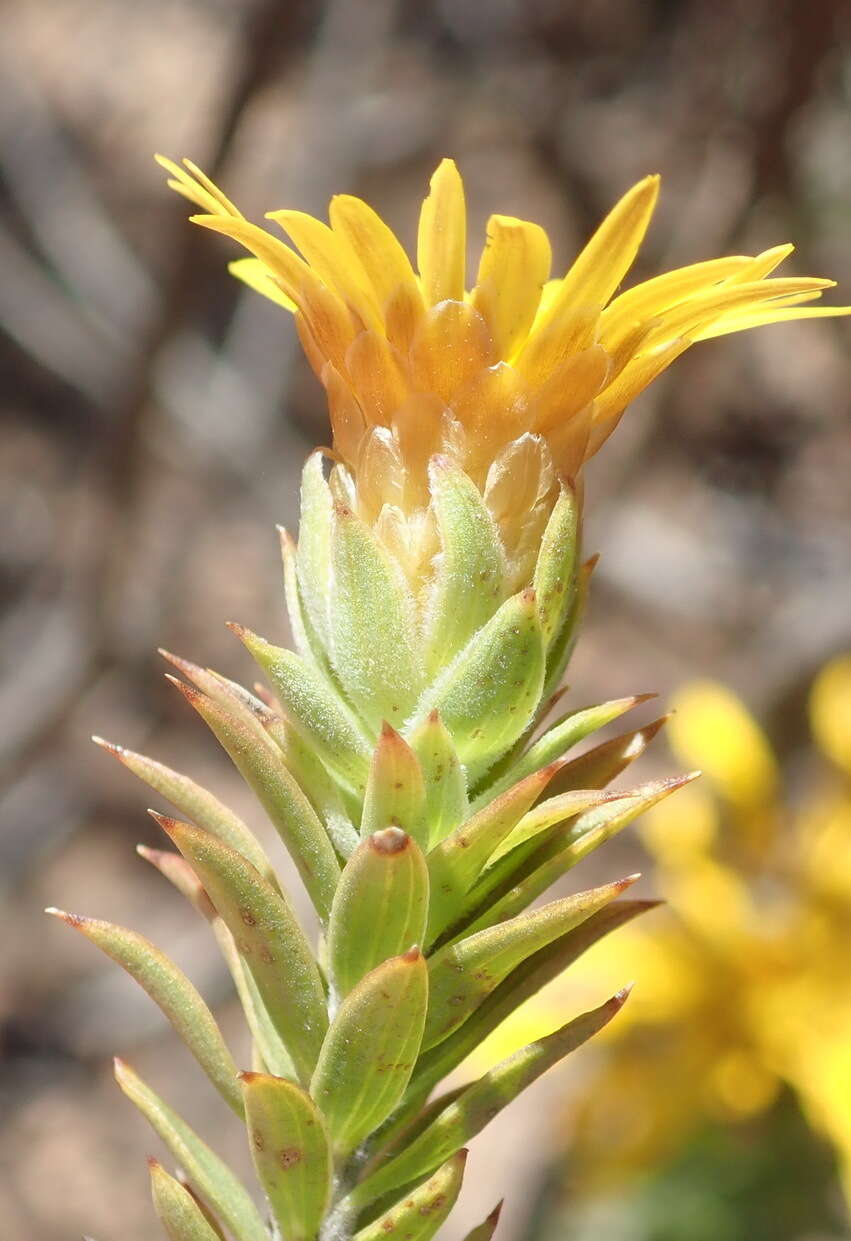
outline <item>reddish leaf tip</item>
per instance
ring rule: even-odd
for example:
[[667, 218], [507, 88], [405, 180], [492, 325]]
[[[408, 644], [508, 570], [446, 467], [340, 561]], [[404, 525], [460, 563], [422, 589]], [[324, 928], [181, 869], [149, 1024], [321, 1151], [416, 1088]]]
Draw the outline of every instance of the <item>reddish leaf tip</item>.
[[623, 878], [615, 883], [615, 885], [620, 892], [628, 888], [638, 881], [641, 877], [641, 872], [637, 872]]
[[440, 723], [440, 714], [437, 708], [432, 708], [429, 712], [427, 718], [428, 724], [434, 726]]
[[44, 913], [57, 918], [70, 925], [80, 927], [87, 919], [79, 915], [69, 913], [56, 907], [45, 907]]
[[96, 745], [117, 757], [119, 757], [126, 752], [125, 748], [108, 741], [98, 735], [92, 735], [91, 739]]
[[147, 812], [170, 837], [178, 828], [182, 826], [180, 821], [169, 816], [163, 814], [149, 807]]
[[372, 834], [369, 838], [370, 847], [376, 852], [382, 855], [396, 855], [407, 849], [410, 843], [410, 837], [400, 828], [393, 825]]
[[242, 640], [247, 636], [248, 636], [250, 631], [244, 626], [237, 622], [227, 621], [229, 622], [225, 622], [226, 627], [239, 638]]
[[154, 1156], [147, 1156], [147, 1163], [149, 1168], [152, 1173], [161, 1170], [161, 1164]]
[[244, 1085], [250, 1085], [265, 1075], [256, 1071], [246, 1070], [238, 1072], [238, 1080]]
[[401, 954], [401, 959], [407, 963], [412, 964], [419, 962], [423, 956], [419, 945], [414, 944], [405, 953]]
[[184, 682], [170, 674], [166, 673], [164, 678], [177, 688], [189, 702], [194, 705], [205, 696], [198, 689], [193, 686], [188, 685]]
[[495, 1228], [499, 1220], [504, 1204], [504, 1199], [501, 1199], [487, 1217], [485, 1222]]
[[537, 593], [533, 587], [528, 587], [521, 592], [521, 599], [524, 604], [531, 607], [536, 603]]

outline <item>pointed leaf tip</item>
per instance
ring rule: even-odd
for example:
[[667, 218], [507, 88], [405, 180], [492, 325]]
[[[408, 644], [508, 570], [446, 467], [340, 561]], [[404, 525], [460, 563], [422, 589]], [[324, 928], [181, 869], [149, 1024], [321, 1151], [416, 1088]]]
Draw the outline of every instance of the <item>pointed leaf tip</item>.
[[110, 742], [98, 735], [92, 735], [91, 739], [93, 743], [117, 757], [120, 757], [125, 751], [125, 747]]

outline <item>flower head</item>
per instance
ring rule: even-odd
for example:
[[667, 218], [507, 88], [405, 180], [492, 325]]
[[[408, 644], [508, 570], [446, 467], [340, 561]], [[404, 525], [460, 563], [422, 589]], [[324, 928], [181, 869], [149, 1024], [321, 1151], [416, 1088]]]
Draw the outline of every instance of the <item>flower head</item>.
[[161, 158], [171, 186], [203, 210], [192, 220], [239, 242], [252, 254], [231, 264], [232, 273], [294, 314], [305, 353], [328, 393], [334, 452], [356, 479], [358, 509], [372, 522], [384, 515], [385, 536], [397, 545], [428, 551], [428, 522], [416, 519], [428, 510], [428, 464], [436, 452], [451, 455], [481, 488], [504, 531], [504, 479], [510, 474], [515, 526], [510, 544], [532, 542], [557, 493], [557, 476], [574, 477], [612, 432], [630, 401], [692, 343], [762, 324], [812, 316], [849, 314], [851, 307], [809, 307], [833, 281], [807, 278], [767, 278], [794, 247], [781, 245], [753, 257], [731, 256], [680, 268], [616, 294], [638, 252], [656, 204], [660, 178], [651, 175], [632, 187], [614, 207], [563, 277], [551, 279], [551, 247], [545, 231], [535, 223], [493, 214], [474, 280], [466, 271], [466, 208], [462, 181], [454, 162], [445, 158], [435, 172], [420, 214], [416, 270], [398, 239], [368, 204], [348, 194], [332, 198], [328, 224], [294, 209], [268, 212], [292, 245], [251, 222], [188, 160], [183, 167]]

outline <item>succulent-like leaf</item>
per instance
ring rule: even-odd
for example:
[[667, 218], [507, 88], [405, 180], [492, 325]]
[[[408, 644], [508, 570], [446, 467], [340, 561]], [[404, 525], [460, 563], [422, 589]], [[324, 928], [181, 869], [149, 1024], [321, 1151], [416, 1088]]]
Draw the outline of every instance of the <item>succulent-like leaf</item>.
[[562, 757], [568, 750], [594, 732], [604, 727], [624, 713], [647, 700], [654, 695], [638, 695], [615, 700], [567, 714], [547, 729], [544, 733], [518, 760], [512, 768], [476, 798], [473, 804], [474, 810], [529, 774]]
[[98, 737], [93, 737], [95, 742], [114, 756], [135, 775], [168, 800], [179, 812], [241, 853], [271, 882], [276, 882], [272, 866], [250, 829], [212, 794], [189, 778], [154, 760], [120, 746], [109, 743]]
[[582, 923], [534, 954], [515, 968], [454, 1033], [421, 1056], [411, 1082], [408, 1093], [415, 1102], [426, 1097], [445, 1076], [455, 1070], [519, 1006], [567, 969], [581, 955], [606, 935], [638, 916], [657, 907], [659, 902], [644, 900], [617, 900], [597, 911]]
[[432, 1123], [412, 1144], [356, 1187], [349, 1196], [351, 1206], [362, 1207], [394, 1189], [430, 1172], [454, 1153], [485, 1127], [494, 1117], [536, 1079], [608, 1023], [623, 1005], [628, 992], [622, 991], [598, 1008], [575, 1019], [547, 1037], [531, 1044], [502, 1062], [465, 1090], [459, 1097], [438, 1115]]
[[579, 516], [579, 506], [575, 492], [563, 483], [560, 493], [546, 526], [536, 564], [533, 581], [537, 599], [545, 651], [549, 649], [564, 625], [573, 603], [573, 596], [576, 590], [576, 569]]
[[556, 762], [531, 774], [486, 804], [430, 851], [427, 858], [431, 883], [431, 893], [427, 939], [429, 945], [461, 912], [467, 892], [479, 876], [495, 850], [539, 797], [560, 767]]
[[45, 911], [58, 917], [80, 932], [126, 970], [159, 1007], [227, 1103], [241, 1117], [243, 1111], [235, 1064], [212, 1013], [194, 986], [180, 969], [152, 943], [140, 934], [105, 921], [83, 917], [52, 908]]
[[408, 717], [423, 684], [422, 663], [416, 650], [413, 600], [399, 571], [367, 525], [342, 504], [335, 505], [331, 545], [332, 583], [331, 610], [334, 620], [332, 636], [334, 667], [346, 692], [375, 731], [384, 719], [398, 727]]
[[218, 916], [198, 877], [180, 853], [169, 850], [161, 850], [138, 844], [136, 848], [136, 853], [158, 870], [193, 906], [208, 922]]
[[422, 1041], [424, 1051], [442, 1041], [467, 1019], [483, 1000], [517, 965], [582, 922], [622, 893], [637, 877], [632, 877], [559, 900], [468, 936], [439, 950], [429, 961], [429, 1009]]
[[401, 954], [411, 945], [423, 942], [428, 907], [429, 881], [425, 858], [415, 840], [397, 827], [388, 827], [363, 841], [345, 866], [333, 903], [328, 934], [328, 959], [335, 990], [343, 997], [370, 971], [389, 958]]
[[242, 1079], [250, 1149], [258, 1177], [268, 1198], [281, 1235], [289, 1241], [314, 1241], [330, 1200], [332, 1185], [332, 1161], [329, 1141], [322, 1116], [310, 1096], [295, 1083], [268, 1074], [244, 1073]]
[[343, 1001], [327, 1034], [309, 1090], [325, 1116], [335, 1151], [340, 1155], [349, 1153], [385, 1120], [404, 1094], [419, 1052], [428, 1001], [428, 973], [423, 955], [415, 948], [378, 966], [362, 979]]
[[641, 755], [666, 722], [669, 716], [665, 715], [648, 724], [593, 747], [577, 758], [565, 763], [550, 787], [550, 792], [557, 794], [580, 788], [602, 788], [613, 780]]
[[587, 602], [591, 578], [599, 558], [595, 555], [580, 566], [576, 579], [576, 589], [570, 592], [570, 606], [548, 650], [546, 672], [541, 697], [544, 702], [555, 692], [562, 681], [578, 637]]
[[382, 1241], [386, 1238], [401, 1241], [430, 1241], [447, 1218], [458, 1197], [462, 1185], [467, 1153], [466, 1148], [456, 1152], [423, 1184], [417, 1187], [374, 1221], [356, 1233], [353, 1241]]
[[466, 1234], [463, 1241], [490, 1241], [498, 1224], [502, 1209], [504, 1200], [501, 1200], [481, 1224], [475, 1227]]
[[643, 813], [696, 776], [692, 775], [650, 782], [604, 805], [590, 810], [573, 821], [553, 829], [536, 848], [534, 840], [519, 847], [493, 866], [493, 878], [502, 880], [503, 895], [496, 897], [488, 875], [483, 878], [482, 912], [469, 926], [469, 931], [500, 922], [524, 909], [588, 854], [622, 830]]
[[308, 1081], [312, 1073], [328, 1025], [323, 985], [307, 939], [285, 897], [275, 891], [243, 857], [204, 832], [175, 820], [159, 820], [182, 854], [197, 872], [210, 898], [234, 938], [236, 945], [255, 981], [268, 1012], [295, 1065], [301, 1081]]
[[228, 1167], [168, 1105], [123, 1061], [115, 1059], [115, 1076], [120, 1088], [142, 1113], [169, 1149], [192, 1183], [224, 1222], [238, 1241], [269, 1241], [267, 1230], [248, 1193]]
[[510, 853], [519, 846], [533, 840], [548, 829], [595, 807], [618, 799], [622, 794], [591, 789], [578, 789], [546, 798], [524, 814], [517, 824], [494, 851], [489, 860], [491, 866], [503, 856]]
[[211, 669], [202, 667], [159, 647], [159, 654], [177, 670], [183, 677], [256, 734], [261, 743], [265, 738], [259, 717], [264, 712], [264, 705], [248, 690]]
[[332, 497], [323, 472], [323, 455], [315, 451], [307, 460], [302, 474], [301, 489], [301, 513], [296, 560], [297, 578], [307, 617], [326, 650], [330, 647], [330, 634], [328, 610], [330, 579], [330, 543], [332, 519]]
[[247, 1025], [252, 1036], [255, 1058], [259, 1055], [263, 1068], [278, 1076], [295, 1078], [297, 1074], [293, 1061], [269, 1014], [254, 978], [244, 959], [240, 954], [232, 935], [222, 918], [216, 915], [210, 923], [223, 958], [231, 975]]
[[201, 1208], [188, 1190], [165, 1171], [155, 1159], [149, 1159], [152, 1197], [156, 1213], [170, 1241], [222, 1241], [220, 1236], [205, 1217]]
[[370, 747], [363, 729], [353, 713], [316, 669], [293, 652], [273, 645], [240, 626], [230, 625], [270, 679], [289, 719], [308, 744], [313, 746], [333, 773], [360, 797], [364, 792], [370, 754]]
[[344, 792], [331, 777], [316, 751], [287, 719], [270, 711], [264, 718], [264, 726], [271, 737], [281, 749], [285, 763], [307, 796], [319, 816], [339, 857], [348, 858], [359, 842], [360, 835], [353, 823], [349, 810], [360, 810], [360, 804], [349, 796], [345, 801]]
[[392, 726], [384, 722], [373, 754], [363, 807], [361, 835], [368, 836], [389, 826], [398, 827], [414, 838], [422, 848], [427, 848], [428, 831], [425, 813], [426, 798], [423, 774], [417, 757], [409, 745]]
[[321, 918], [327, 919], [340, 871], [333, 847], [316, 813], [284, 762], [279, 749], [261, 727], [262, 738], [205, 694], [176, 680], [176, 685], [212, 731], [260, 802], [291, 854], [304, 884]]
[[299, 583], [297, 565], [297, 549], [295, 541], [285, 529], [279, 526], [286, 603], [288, 616], [296, 650], [303, 659], [315, 662], [317, 666], [323, 670], [327, 669], [327, 655], [305, 606], [302, 591]]
[[526, 590], [505, 601], [487, 624], [476, 633], [466, 648], [425, 693], [417, 708], [414, 724], [419, 724], [433, 709], [439, 712], [468, 771], [468, 782], [474, 784], [512, 744], [528, 725], [540, 697], [544, 671], [544, 658], [539, 619], [533, 590]]
[[423, 775], [425, 791], [425, 819], [429, 828], [429, 847], [439, 843], [467, 817], [468, 803], [466, 777], [453, 742], [437, 711], [432, 711], [412, 733], [409, 739], [411, 747], [419, 760]]
[[465, 472], [447, 456], [435, 456], [430, 460], [429, 471], [432, 510], [436, 519], [441, 547], [428, 593], [424, 626], [427, 669], [432, 676], [446, 666], [490, 618], [503, 600], [506, 561], [496, 524], [478, 488]]

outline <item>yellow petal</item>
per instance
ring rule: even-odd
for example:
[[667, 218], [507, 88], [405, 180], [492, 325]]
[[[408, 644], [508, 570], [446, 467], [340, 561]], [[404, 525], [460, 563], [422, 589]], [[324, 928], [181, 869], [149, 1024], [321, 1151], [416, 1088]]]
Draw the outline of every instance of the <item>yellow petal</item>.
[[246, 220], [218, 214], [191, 216], [192, 222], [232, 238], [240, 243], [265, 265], [272, 275], [280, 281], [285, 292], [296, 304], [301, 305], [300, 292], [302, 287], [316, 281], [308, 266], [291, 249], [262, 229]]
[[500, 362], [492, 366], [480, 368], [465, 385], [454, 393], [450, 401], [452, 412], [465, 429], [467, 440], [467, 469], [475, 476], [493, 461], [501, 447], [527, 430], [529, 425], [529, 396], [527, 384], [507, 363]]
[[252, 257], [241, 258], [228, 264], [228, 269], [232, 275], [260, 294], [291, 312], [295, 312], [296, 304], [282, 291], [269, 268], [259, 259]]
[[284, 230], [325, 285], [336, 291], [361, 320], [364, 326], [381, 330], [383, 325], [374, 291], [365, 274], [357, 257], [344, 237], [336, 233], [321, 221], [307, 213], [291, 210], [281, 210], [267, 213], [266, 218], [274, 220]]
[[788, 257], [794, 252], [795, 247], [790, 243], [785, 243], [760, 253], [752, 259], [744, 270], [732, 278], [732, 282], [747, 281], [753, 281], [763, 279], [773, 271]]
[[539, 327], [535, 327], [518, 354], [513, 364], [519, 373], [523, 374], [531, 384], [538, 386], [547, 381], [571, 355], [589, 348], [595, 342], [601, 309], [601, 305], [576, 305]]
[[615, 206], [599, 227], [566, 274], [548, 313], [548, 322], [556, 319], [576, 304], [607, 303], [632, 265], [651, 219], [658, 195], [659, 176], [649, 176], [630, 189]]
[[817, 318], [843, 317], [851, 314], [851, 306], [827, 307], [773, 308], [770, 303], [764, 310], [757, 309], [750, 313], [722, 319], [710, 327], [692, 336], [694, 340], [705, 340], [748, 329], [754, 327], [798, 320]]
[[382, 333], [366, 331], [357, 335], [346, 354], [346, 367], [351, 384], [356, 392], [365, 416], [370, 423], [380, 423], [389, 427], [394, 411], [405, 402], [409, 394], [407, 381], [394, 350]]
[[659, 317], [659, 327], [651, 336], [648, 343], [656, 344], [677, 337], [704, 331], [730, 312], [750, 306], [771, 311], [773, 300], [797, 294], [805, 294], [833, 286], [835, 282], [808, 278], [778, 279], [726, 285], [689, 300]]
[[594, 421], [589, 440], [587, 457], [593, 456], [617, 426], [620, 417], [631, 400], [646, 387], [678, 356], [688, 348], [691, 342], [682, 338], [670, 342], [651, 353], [633, 359], [595, 401]]
[[333, 366], [326, 364], [322, 371], [321, 378], [327, 394], [330, 419], [335, 449], [348, 464], [352, 465], [357, 461], [363, 439], [367, 430], [367, 424], [362, 411], [350, 387]]
[[209, 178], [189, 160], [184, 160], [185, 168], [164, 156], [156, 154], [155, 161], [170, 174], [167, 185], [210, 214], [219, 214], [223, 212], [236, 218], [241, 218], [241, 214], [235, 206]]
[[606, 347], [615, 346], [622, 335], [638, 320], [653, 317], [696, 294], [706, 292], [722, 282], [752, 269], [753, 260], [745, 256], [732, 256], [695, 264], [675, 270], [641, 283], [615, 298], [602, 314], [600, 327], [601, 341]]
[[417, 390], [433, 393], [446, 404], [451, 403], [451, 398], [477, 374], [495, 360], [493, 346], [488, 329], [481, 315], [468, 303], [451, 300], [438, 303], [428, 311], [411, 345], [410, 357], [414, 382]]
[[550, 275], [551, 247], [545, 231], [537, 225], [509, 217], [492, 215], [487, 226], [487, 238], [478, 269], [477, 283], [472, 295], [472, 303], [483, 315], [490, 328], [498, 356], [503, 359], [510, 360], [513, 349], [524, 340], [535, 317], [543, 287]]
[[811, 690], [809, 705], [810, 724], [819, 747], [847, 773], [851, 774], [851, 655], [842, 655], [829, 662], [818, 675]]
[[743, 811], [758, 808], [773, 800], [776, 793], [778, 780], [777, 764], [764, 733], [738, 698], [723, 685], [709, 681], [699, 681], [686, 686], [675, 695], [672, 704], [674, 711], [668, 725], [669, 742], [678, 758], [689, 766], [701, 768], [723, 799]]
[[447, 299], [463, 300], [465, 293], [466, 240], [466, 212], [463, 183], [454, 161], [445, 158], [431, 177], [429, 194], [422, 206], [418, 231], [417, 258], [423, 297], [427, 305], [433, 305]]
[[597, 395], [607, 380], [610, 364], [609, 356], [599, 344], [567, 357], [535, 395], [534, 406], [533, 430], [548, 435], [559, 424], [567, 421], [590, 403]]
[[393, 232], [370, 206], [359, 198], [348, 195], [338, 195], [331, 199], [329, 214], [333, 231], [343, 237], [359, 261], [373, 289], [378, 306], [384, 312], [387, 303], [401, 285], [419, 298], [419, 290], [410, 260]]

